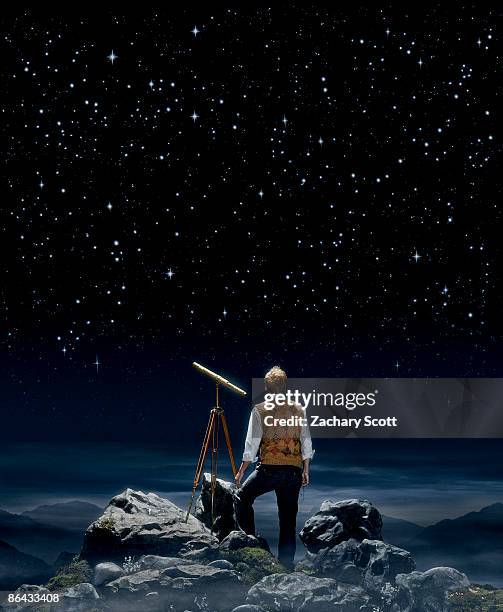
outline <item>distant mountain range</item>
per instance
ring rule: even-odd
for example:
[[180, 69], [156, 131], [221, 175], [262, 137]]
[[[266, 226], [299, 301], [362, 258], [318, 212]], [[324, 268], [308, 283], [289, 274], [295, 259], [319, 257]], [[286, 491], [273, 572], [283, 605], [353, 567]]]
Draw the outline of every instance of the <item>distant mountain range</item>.
[[103, 509], [91, 503], [78, 501], [65, 502], [39, 506], [32, 510], [23, 512], [21, 516], [27, 517], [37, 522], [68, 530], [78, 531], [82, 534], [85, 529], [103, 513]]
[[88, 525], [101, 515], [102, 509], [97, 506], [78, 501], [66, 503], [42, 506], [21, 514], [15, 514], [0, 510], [0, 540], [7, 542], [21, 551], [39, 558], [51, 565], [62, 551], [72, 551], [79, 552], [81, 547], [83, 534]]
[[407, 548], [408, 542], [420, 533], [424, 528], [414, 523], [401, 519], [384, 515], [382, 516], [383, 522], [382, 534], [384, 541], [392, 544], [401, 548]]
[[458, 518], [443, 520], [422, 530], [405, 543], [404, 547], [412, 552], [420, 569], [425, 569], [432, 566], [447, 565], [452, 566], [466, 573], [473, 582], [489, 582], [498, 586], [503, 585], [503, 503], [495, 503], [476, 512], [471, 512]]
[[0, 591], [5, 591], [14, 589], [22, 583], [35, 583], [46, 582], [52, 573], [52, 568], [45, 562], [33, 556], [21, 552], [6, 542], [0, 541]]

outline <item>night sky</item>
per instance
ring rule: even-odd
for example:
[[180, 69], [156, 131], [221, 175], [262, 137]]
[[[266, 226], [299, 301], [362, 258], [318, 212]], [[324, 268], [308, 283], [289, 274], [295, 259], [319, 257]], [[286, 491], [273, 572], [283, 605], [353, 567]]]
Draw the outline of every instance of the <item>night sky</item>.
[[[411, 11], [397, 5], [348, 10], [292, 5], [275, 8], [189, 8], [183, 11], [59, 14], [28, 12], [2, 18], [1, 67], [2, 204], [0, 239], [6, 250], [1, 260], [2, 350], [2, 430], [9, 439], [198, 439], [213, 399], [211, 384], [190, 368], [195, 359], [245, 387], [277, 362], [293, 376], [501, 376], [501, 134], [498, 124], [503, 74], [502, 11], [467, 5]], [[248, 402], [225, 392], [232, 428], [241, 434], [249, 408]]]

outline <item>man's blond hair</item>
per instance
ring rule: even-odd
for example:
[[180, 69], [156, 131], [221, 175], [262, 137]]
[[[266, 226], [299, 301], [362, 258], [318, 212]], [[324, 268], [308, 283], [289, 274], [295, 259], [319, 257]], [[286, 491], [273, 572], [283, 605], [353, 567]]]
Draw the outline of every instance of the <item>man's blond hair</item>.
[[286, 393], [286, 386], [287, 376], [285, 372], [278, 366], [274, 366], [266, 373], [265, 378], [265, 383], [266, 391], [272, 393]]

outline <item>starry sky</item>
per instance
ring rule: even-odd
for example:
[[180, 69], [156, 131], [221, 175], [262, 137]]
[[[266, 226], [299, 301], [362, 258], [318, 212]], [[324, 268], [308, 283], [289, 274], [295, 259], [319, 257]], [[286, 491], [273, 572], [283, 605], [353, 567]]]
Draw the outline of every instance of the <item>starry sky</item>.
[[[0, 239], [7, 248], [1, 260], [2, 356], [1, 390], [5, 427], [10, 439], [174, 438], [189, 418], [204, 428], [206, 408], [213, 402], [211, 384], [190, 368], [195, 359], [249, 389], [251, 379], [278, 362], [293, 376], [497, 376], [501, 374], [500, 274], [502, 177], [498, 118], [503, 74], [502, 11], [462, 4], [452, 13], [446, 5], [406, 11], [397, 3], [368, 8], [326, 8], [288, 3], [274, 8], [188, 8], [184, 10], [79, 13], [20, 12], [2, 17], [1, 54], [2, 205]], [[226, 393], [232, 426], [241, 427], [247, 402]]]

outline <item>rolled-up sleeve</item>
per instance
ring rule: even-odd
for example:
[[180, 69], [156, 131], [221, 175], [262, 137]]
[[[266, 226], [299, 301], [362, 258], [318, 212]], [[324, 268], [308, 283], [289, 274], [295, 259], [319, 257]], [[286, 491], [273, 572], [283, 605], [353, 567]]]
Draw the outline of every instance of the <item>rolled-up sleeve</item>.
[[250, 416], [242, 461], [251, 462], [255, 462], [256, 460], [262, 436], [262, 425], [260, 416], [256, 407], [254, 407], [251, 412]]
[[[302, 460], [308, 459], [312, 459], [314, 453], [312, 445], [312, 441], [308, 425], [303, 425], [301, 428], [301, 446]], [[308, 417], [304, 409], [304, 411], [304, 417]]]

